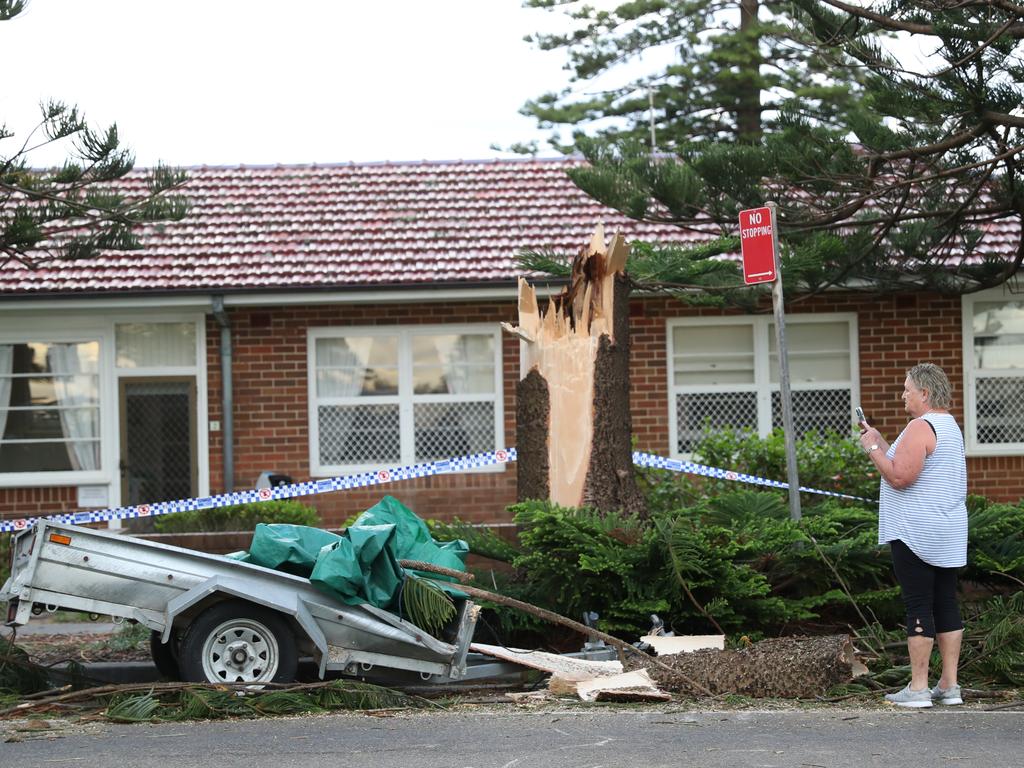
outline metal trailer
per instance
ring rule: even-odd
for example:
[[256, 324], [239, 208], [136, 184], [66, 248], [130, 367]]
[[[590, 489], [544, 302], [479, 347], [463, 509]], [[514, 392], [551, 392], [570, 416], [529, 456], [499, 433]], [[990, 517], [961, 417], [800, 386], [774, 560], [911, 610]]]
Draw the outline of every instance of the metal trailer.
[[376, 667], [418, 673], [421, 680], [436, 684], [490, 676], [509, 667], [483, 663], [467, 671], [467, 657], [479, 609], [471, 600], [457, 600], [457, 615], [437, 638], [392, 613], [367, 604], [349, 605], [315, 588], [308, 579], [235, 560], [105, 531], [41, 520], [33, 528], [17, 534], [12, 542], [12, 573], [0, 593], [0, 601], [8, 601], [7, 626], [23, 626], [42, 609], [64, 609], [111, 616], [139, 622], [152, 630], [153, 659], [164, 676], [198, 682], [283, 682], [295, 680], [299, 659], [313, 657], [321, 679], [328, 670], [365, 678]]

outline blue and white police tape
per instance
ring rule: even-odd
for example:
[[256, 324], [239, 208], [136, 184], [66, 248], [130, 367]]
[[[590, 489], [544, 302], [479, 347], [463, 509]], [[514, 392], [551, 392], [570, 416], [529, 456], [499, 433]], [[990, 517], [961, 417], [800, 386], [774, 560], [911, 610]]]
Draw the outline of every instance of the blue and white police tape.
[[[789, 484], [785, 482], [772, 480], [749, 474], [698, 464], [692, 462], [676, 460], [642, 452], [633, 452], [632, 457], [633, 463], [638, 466], [658, 468], [676, 472], [699, 475], [708, 477], [748, 483], [782, 489], [789, 489]], [[861, 501], [877, 504], [877, 500], [831, 491], [800, 486], [799, 490], [803, 492]]]
[[[248, 503], [315, 495], [443, 474], [449, 474], [516, 461], [516, 448], [482, 452], [472, 455], [406, 466], [387, 468], [338, 477], [189, 499], [98, 510], [91, 510], [29, 518], [0, 520], [0, 533], [17, 532], [31, 527], [41, 518], [69, 524], [80, 524], [152, 517], [180, 512], [216, 508]], [[737, 472], [635, 451], [631, 456], [635, 465], [784, 489], [790, 487], [786, 483]], [[800, 491], [874, 503], [872, 499], [800, 486]]]
[[0, 521], [0, 533], [20, 531], [31, 527], [41, 518], [69, 524], [81, 524], [128, 519], [146, 518], [186, 511], [202, 510], [277, 499], [284, 499], [372, 486], [415, 478], [462, 472], [478, 468], [516, 461], [516, 450], [512, 448], [483, 452], [471, 455], [401, 467], [387, 468], [350, 475], [203, 497], [123, 507]]

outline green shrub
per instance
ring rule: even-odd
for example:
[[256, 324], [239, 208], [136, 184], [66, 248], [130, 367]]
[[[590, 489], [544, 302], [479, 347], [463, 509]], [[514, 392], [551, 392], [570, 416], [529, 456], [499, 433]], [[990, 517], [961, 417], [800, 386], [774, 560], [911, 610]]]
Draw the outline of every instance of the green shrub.
[[627, 630], [634, 633], [641, 628], [651, 613], [664, 614], [670, 609], [655, 529], [636, 518], [617, 514], [602, 514], [586, 509], [567, 509], [545, 502], [525, 502], [511, 508], [520, 527], [519, 537], [523, 552], [513, 559], [513, 566], [524, 575], [522, 597], [532, 603], [551, 608], [578, 621], [584, 611], [598, 611], [602, 628], [606, 631]]
[[1002, 503], [988, 503], [983, 506], [976, 503], [969, 505], [968, 566], [962, 577], [973, 581], [994, 586], [1009, 586], [1014, 581], [1019, 587], [1024, 579], [1024, 500], [1015, 505]]
[[153, 518], [155, 531], [162, 533], [244, 531], [253, 530], [258, 523], [281, 523], [319, 527], [320, 521], [317, 510], [294, 500], [271, 500], [261, 502], [201, 510], [187, 511]]
[[[830, 433], [822, 436], [812, 431], [796, 442], [796, 450], [800, 485], [870, 499], [878, 499], [878, 474], [853, 435], [845, 437]], [[780, 428], [763, 438], [748, 432], [726, 429], [706, 432], [694, 449], [695, 462], [784, 482], [787, 478], [785, 440]], [[668, 480], [669, 472], [653, 470], [645, 473], [649, 501], [657, 508], [675, 508], [681, 504], [693, 503], [703, 496], [727, 492], [738, 487], [735, 481], [688, 475], [674, 475]], [[802, 506], [820, 503], [829, 497], [824, 495], [803, 493], [801, 497]], [[676, 488], [659, 487], [666, 482], [673, 484]]]

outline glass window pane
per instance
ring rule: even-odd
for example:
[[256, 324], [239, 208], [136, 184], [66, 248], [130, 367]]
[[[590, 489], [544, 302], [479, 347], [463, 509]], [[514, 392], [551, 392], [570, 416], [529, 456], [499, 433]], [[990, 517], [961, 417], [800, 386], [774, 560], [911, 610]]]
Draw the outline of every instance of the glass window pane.
[[972, 327], [974, 334], [973, 346], [974, 352], [974, 364], [976, 368], [1004, 370], [1024, 368], [1024, 301], [1012, 301], [1010, 302], [976, 302], [973, 307]]
[[[849, 325], [846, 321], [831, 322], [809, 322], [793, 323], [785, 325], [790, 377], [792, 383], [831, 381], [847, 381], [851, 380]], [[776, 384], [779, 380], [778, 357], [774, 323], [769, 323], [769, 347], [770, 381]]]
[[974, 338], [974, 345], [975, 367], [982, 369], [1019, 369], [1024, 368], [1024, 335], [1011, 335], [1007, 336]]
[[[45, 472], [66, 471], [83, 468], [83, 462], [78, 459], [83, 457], [85, 468], [99, 466], [99, 440], [95, 441], [55, 442], [36, 442], [22, 443], [0, 442], [0, 466], [3, 472]], [[72, 464], [72, 456], [75, 457], [76, 464]]]
[[974, 334], [1024, 334], [1024, 301], [1008, 301], [1004, 302], [976, 302], [973, 306], [973, 312], [972, 325]]
[[491, 334], [462, 334], [428, 335], [419, 334], [412, 337], [413, 366], [413, 389], [416, 394], [474, 394], [491, 393], [495, 392], [494, 371], [495, 337]]
[[5, 428], [2, 436], [4, 440], [23, 440], [64, 439], [72, 436], [77, 439], [89, 439], [98, 437], [99, 429], [99, 409], [95, 407], [83, 407], [55, 408], [41, 409], [16, 409], [0, 410], [0, 423], [6, 418]]
[[116, 325], [116, 365], [120, 368], [165, 367], [195, 366], [196, 362], [196, 329], [194, 323], [129, 323]]
[[316, 340], [317, 394], [322, 397], [352, 397], [376, 395], [393, 395], [398, 393], [398, 338], [394, 336], [372, 336], [356, 337], [350, 336], [342, 338], [324, 338]]
[[738, 325], [704, 326], [676, 326], [673, 330], [673, 373], [675, 386], [696, 386], [747, 383], [754, 383], [754, 349], [753, 326], [744, 324]]
[[94, 470], [99, 468], [100, 444], [99, 378], [98, 374], [99, 342], [28, 342], [23, 344], [0, 345], [0, 472]]
[[52, 343], [37, 342], [13, 345], [14, 356], [13, 361], [13, 374], [60, 372], [84, 373], [93, 375], [98, 374], [99, 342], [70, 342]]

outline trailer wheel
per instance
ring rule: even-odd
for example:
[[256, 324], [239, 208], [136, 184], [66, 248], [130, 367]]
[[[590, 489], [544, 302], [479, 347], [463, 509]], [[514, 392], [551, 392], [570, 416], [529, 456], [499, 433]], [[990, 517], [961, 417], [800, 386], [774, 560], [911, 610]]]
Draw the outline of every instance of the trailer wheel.
[[161, 642], [162, 633], [153, 629], [150, 638], [150, 651], [152, 659], [158, 671], [166, 680], [180, 680], [180, 673], [176, 648], [179, 634], [173, 629], [168, 643]]
[[186, 631], [182, 641], [179, 659], [179, 666], [184, 680], [194, 682], [236, 682], [240, 683], [291, 682], [296, 676], [298, 660], [295, 638], [286, 621], [277, 612], [240, 600], [231, 600], [214, 605], [199, 615]]

